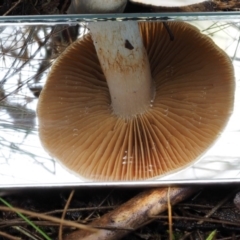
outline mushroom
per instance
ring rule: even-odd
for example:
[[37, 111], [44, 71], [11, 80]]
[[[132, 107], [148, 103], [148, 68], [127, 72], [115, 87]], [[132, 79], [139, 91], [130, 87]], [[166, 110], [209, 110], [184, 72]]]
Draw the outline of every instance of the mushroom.
[[179, 7], [184, 6], [191, 5], [199, 3], [209, 1], [207, 0], [130, 0], [131, 2], [144, 4], [147, 5], [159, 6], [170, 7]]
[[231, 9], [236, 9], [240, 7], [240, 1], [238, 0], [224, 1], [226, 0], [130, 0], [130, 2], [136, 3], [138, 4], [147, 5], [150, 7], [150, 11], [157, 12], [194, 12], [199, 11], [197, 12], [216, 11], [228, 11]]
[[67, 12], [67, 13], [71, 14], [78, 13], [110, 13], [123, 12], [124, 9], [127, 3], [127, 0], [81, 0], [72, 0]]
[[[57, 60], [53, 66], [40, 96], [37, 110], [39, 121], [39, 134], [43, 147], [55, 158], [76, 174], [86, 179], [105, 181], [151, 179], [179, 170], [195, 161], [212, 145], [224, 128], [232, 112], [235, 86], [233, 67], [227, 55], [206, 36], [200, 33], [198, 29], [189, 24], [180, 22], [169, 22], [169, 27], [174, 35], [174, 41], [170, 41], [168, 34], [161, 22], [142, 22], [138, 24], [140, 32], [136, 28], [136, 22], [131, 22], [90, 23], [91, 34], [86, 35], [71, 45]], [[137, 36], [141, 33], [142, 41]]]

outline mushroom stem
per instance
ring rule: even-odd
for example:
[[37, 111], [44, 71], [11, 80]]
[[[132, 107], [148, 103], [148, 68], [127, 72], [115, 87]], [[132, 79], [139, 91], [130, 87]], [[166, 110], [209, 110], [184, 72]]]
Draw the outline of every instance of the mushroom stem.
[[127, 22], [104, 22], [90, 23], [89, 26], [97, 54], [105, 77], [108, 84], [113, 112], [118, 116], [127, 119], [131, 118], [139, 114], [142, 114], [148, 110], [154, 98], [154, 87], [151, 75], [150, 66], [145, 48], [142, 41], [137, 22], [129, 21]]

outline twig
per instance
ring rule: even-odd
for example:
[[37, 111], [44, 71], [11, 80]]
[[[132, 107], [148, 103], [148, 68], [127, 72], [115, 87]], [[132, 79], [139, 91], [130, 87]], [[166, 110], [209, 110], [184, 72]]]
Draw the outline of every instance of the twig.
[[[114, 205], [112, 206], [101, 206], [91, 207], [75, 208], [71, 208], [66, 211], [68, 212], [84, 211], [104, 210], [110, 210], [115, 208], [118, 206], [114, 206]], [[53, 214], [61, 213], [64, 211], [61, 209], [62, 210], [58, 209], [60, 210], [56, 210], [45, 212], [43, 213], [48, 215]]]
[[[232, 235], [231, 237], [218, 238], [218, 240], [233, 240], [234, 239]], [[240, 239], [240, 235], [233, 236], [235, 237], [235, 239]]]
[[[72, 190], [65, 205], [61, 218], [61, 220], [64, 220], [67, 210], [70, 204], [72, 198], [75, 192], [76, 191]], [[64, 224], [60, 223], [59, 230], [59, 235], [58, 233], [59, 240], [62, 240], [62, 233], [63, 225]]]
[[8, 11], [3, 14], [3, 16], [5, 16], [9, 14], [12, 10], [20, 4], [23, 0], [20, 0], [14, 4]]
[[[101, 240], [116, 240], [121, 238], [130, 232], [130, 229], [135, 230], [144, 225], [152, 221], [154, 216], [168, 209], [168, 188], [158, 188], [145, 191], [138, 195], [111, 212], [106, 214], [100, 218], [93, 221], [91, 225], [102, 229], [95, 233], [91, 233], [84, 231], [76, 231], [72, 233], [65, 236], [63, 240], [75, 240], [79, 239], [84, 240], [96, 239]], [[199, 189], [192, 187], [175, 188], [177, 187], [169, 189], [169, 198], [172, 205], [173, 205], [187, 198]], [[110, 229], [114, 227], [114, 230]]]

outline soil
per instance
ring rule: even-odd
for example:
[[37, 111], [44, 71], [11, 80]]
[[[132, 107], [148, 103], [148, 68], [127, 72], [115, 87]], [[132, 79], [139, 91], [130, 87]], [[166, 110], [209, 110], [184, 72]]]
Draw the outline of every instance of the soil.
[[[186, 239], [205, 239], [215, 232], [214, 237], [209, 239], [227, 240], [228, 239], [240, 239], [240, 211], [234, 203], [234, 197], [239, 190], [239, 186], [229, 185], [215, 186], [202, 186], [199, 191], [186, 200], [172, 207], [172, 221], [173, 235], [175, 240]], [[112, 188], [88, 188], [86, 189], [76, 189], [65, 216], [65, 219], [85, 224], [90, 222], [108, 212], [111, 211], [137, 194], [146, 189]], [[3, 198], [14, 207], [16, 207], [61, 218], [63, 210], [72, 189], [39, 189], [23, 190], [11, 193], [7, 192]], [[127, 234], [124, 240], [141, 240], [170, 239], [169, 234], [169, 217], [167, 212], [163, 212], [160, 216], [156, 216], [151, 223]], [[14, 212], [0, 211], [0, 231], [21, 239], [31, 239], [26, 235], [27, 233], [35, 239], [44, 239]], [[52, 239], [58, 239], [59, 225], [52, 222], [31, 217], [30, 219], [38, 226]], [[63, 231], [63, 235], [75, 230], [73, 227], [64, 227]], [[0, 236], [0, 240], [8, 239]]]

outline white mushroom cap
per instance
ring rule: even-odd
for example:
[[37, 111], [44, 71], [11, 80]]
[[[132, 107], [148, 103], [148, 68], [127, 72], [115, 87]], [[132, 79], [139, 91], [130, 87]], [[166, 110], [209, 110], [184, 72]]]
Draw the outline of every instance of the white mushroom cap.
[[129, 0], [132, 2], [139, 3], [143, 4], [156, 6], [171, 7], [178, 7], [190, 5], [200, 3], [205, 1], [207, 0]]
[[127, 3], [127, 0], [72, 0], [71, 4], [67, 12], [68, 14], [87, 13], [108, 13], [123, 12], [125, 7]]

